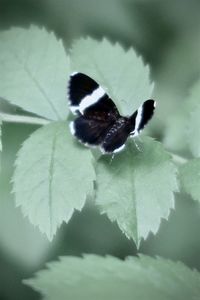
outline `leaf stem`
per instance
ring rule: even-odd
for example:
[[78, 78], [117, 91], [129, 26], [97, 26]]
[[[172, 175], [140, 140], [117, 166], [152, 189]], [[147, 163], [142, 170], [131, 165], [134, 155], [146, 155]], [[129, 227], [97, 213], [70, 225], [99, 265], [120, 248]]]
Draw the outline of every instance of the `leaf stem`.
[[2, 122], [15, 123], [22, 123], [26, 124], [41, 125], [45, 125], [51, 122], [50, 120], [45, 119], [37, 117], [33, 117], [21, 115], [8, 114], [6, 113], [0, 112], [0, 120], [4, 121]]

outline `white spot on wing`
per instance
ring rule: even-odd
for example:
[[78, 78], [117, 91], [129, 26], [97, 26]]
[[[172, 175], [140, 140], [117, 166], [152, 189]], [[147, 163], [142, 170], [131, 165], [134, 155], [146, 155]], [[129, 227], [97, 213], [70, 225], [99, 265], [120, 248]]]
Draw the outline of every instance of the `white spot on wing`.
[[102, 154], [106, 154], [106, 152], [103, 147], [100, 147], [100, 152], [101, 150]]
[[116, 149], [112, 152], [109, 152], [105, 151], [103, 147], [100, 147], [101, 152], [104, 154], [110, 154], [117, 153], [121, 151], [125, 148], [125, 144], [123, 144], [123, 145]]
[[76, 71], [75, 71], [69, 75], [71, 76], [69, 77], [72, 77], [77, 74], [79, 73]]
[[70, 106], [70, 109], [72, 113], [76, 115], [79, 110], [79, 106]]
[[75, 135], [74, 121], [71, 121], [69, 125], [71, 134], [74, 135]]
[[94, 145], [87, 143], [81, 142], [84, 146], [95, 149], [97, 146], [98, 145]]
[[82, 100], [79, 107], [80, 112], [83, 114], [85, 109], [90, 106], [99, 101], [99, 99], [105, 95], [105, 92], [102, 87], [98, 87], [97, 89], [92, 92], [92, 94], [88, 95], [82, 99]]
[[123, 144], [123, 145], [113, 151], [113, 153], [117, 153], [121, 151], [125, 148], [125, 144]]

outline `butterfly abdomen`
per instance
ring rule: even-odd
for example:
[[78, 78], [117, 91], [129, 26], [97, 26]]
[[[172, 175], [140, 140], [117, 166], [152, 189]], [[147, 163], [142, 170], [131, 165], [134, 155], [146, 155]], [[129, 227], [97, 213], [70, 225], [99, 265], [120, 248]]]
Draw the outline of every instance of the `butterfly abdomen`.
[[108, 130], [105, 137], [101, 147], [102, 151], [108, 153], [117, 152], [121, 151], [124, 147], [124, 144], [131, 130], [130, 128], [129, 119], [125, 117], [120, 117]]

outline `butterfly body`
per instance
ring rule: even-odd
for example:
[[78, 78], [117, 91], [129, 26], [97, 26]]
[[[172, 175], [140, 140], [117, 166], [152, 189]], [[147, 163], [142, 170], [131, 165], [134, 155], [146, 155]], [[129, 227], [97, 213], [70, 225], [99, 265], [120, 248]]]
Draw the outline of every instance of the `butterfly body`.
[[140, 106], [138, 110], [129, 117], [125, 117], [120, 115], [115, 104], [100, 86], [92, 79], [88, 76], [82, 73], [73, 73], [70, 78], [68, 90], [69, 96], [69, 104], [72, 112], [77, 116], [75, 120], [70, 123], [70, 129], [72, 134], [82, 143], [87, 146], [93, 147], [99, 146], [103, 153], [115, 153], [121, 151], [125, 146], [126, 141], [129, 136], [137, 136], [152, 116], [155, 106], [155, 101], [150, 99], [146, 101]]

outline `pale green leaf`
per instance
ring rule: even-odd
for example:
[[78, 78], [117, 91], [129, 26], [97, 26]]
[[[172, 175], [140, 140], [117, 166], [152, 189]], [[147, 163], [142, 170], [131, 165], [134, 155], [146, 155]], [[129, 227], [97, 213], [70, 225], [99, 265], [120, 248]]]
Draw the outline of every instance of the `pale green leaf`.
[[197, 159], [193, 159], [184, 164], [179, 167], [179, 174], [181, 185], [184, 191], [193, 197], [193, 199], [199, 201], [200, 203], [200, 158], [195, 158]]
[[143, 101], [148, 99], [151, 97], [153, 86], [149, 79], [149, 67], [144, 65], [142, 60], [131, 47], [127, 52], [118, 44], [111, 44], [108, 40], [104, 39], [100, 42], [97, 41], [90, 38], [78, 40], [74, 45], [71, 51], [71, 63], [72, 61], [71, 69], [74, 71], [80, 71], [94, 78], [98, 83], [102, 85], [112, 99], [113, 99], [121, 113], [125, 115], [130, 115], [136, 110]]
[[51, 240], [59, 225], [64, 221], [68, 222], [74, 211], [74, 209], [81, 210], [85, 202], [87, 194], [92, 192], [93, 186], [93, 181], [95, 177], [92, 161], [92, 157], [91, 152], [87, 149], [78, 145], [74, 145], [75, 142], [69, 131], [67, 123], [63, 122], [58, 122], [45, 126], [38, 130], [27, 139], [19, 152], [16, 162], [16, 169], [14, 175], [14, 190], [16, 198], [16, 204], [20, 206], [25, 216], [28, 216], [30, 220], [34, 225], [38, 225], [41, 231], [45, 233]]
[[97, 203], [100, 207], [102, 213], [106, 213], [111, 220], [117, 222], [121, 230], [126, 234], [128, 238], [132, 238], [138, 246], [142, 238], [146, 238], [150, 231], [156, 233], [159, 227], [162, 218], [168, 219], [170, 209], [174, 207], [174, 197], [173, 192], [177, 190], [176, 173], [176, 168], [172, 163], [169, 154], [165, 151], [160, 143], [156, 142], [149, 138], [145, 138], [140, 146], [140, 151], [136, 150], [131, 143], [124, 152], [120, 153], [114, 157], [113, 161], [109, 163], [109, 160], [102, 159], [97, 166]]
[[2, 169], [0, 175], [0, 250], [6, 258], [6, 259], [19, 266], [30, 271], [41, 265], [50, 251], [54, 248], [55, 244], [49, 242], [45, 236], [41, 234], [38, 229], [33, 227], [30, 223], [27, 218], [24, 218], [20, 209], [16, 208], [13, 195], [11, 192], [12, 185], [10, 179], [14, 169], [14, 161], [18, 147], [28, 134], [29, 134], [33, 131], [33, 127], [29, 126], [24, 126], [13, 124], [4, 124], [3, 131]]
[[26, 110], [52, 120], [65, 119], [68, 111], [66, 96], [66, 86], [69, 73], [69, 59], [65, 52], [62, 42], [56, 38], [54, 34], [48, 32], [44, 29], [40, 29], [32, 25], [29, 29], [15, 28], [0, 32], [0, 97], [4, 98], [13, 104], [17, 105]]
[[118, 259], [113, 257], [102, 257], [94, 255], [86, 255], [82, 258], [76, 257], [61, 257], [60, 261], [54, 262], [48, 264], [48, 269], [39, 271], [33, 279], [26, 280], [25, 283], [41, 293], [46, 300], [80, 300], [84, 299], [107, 300], [176, 300], [186, 300], [191, 299], [195, 300], [199, 299], [200, 291], [200, 275], [196, 270], [191, 270], [183, 264], [179, 262], [174, 262], [160, 258], [152, 258], [142, 255], [138, 258], [134, 257], [130, 257], [124, 261]]
[[200, 80], [198, 80], [196, 84], [192, 88], [190, 96], [188, 110], [189, 108], [190, 115], [189, 120], [187, 117], [188, 122], [186, 122], [188, 133], [187, 140], [189, 144], [189, 146], [194, 156], [199, 157], [200, 155], [200, 129], [199, 131], [200, 125], [200, 100], [199, 102], [200, 94]]

